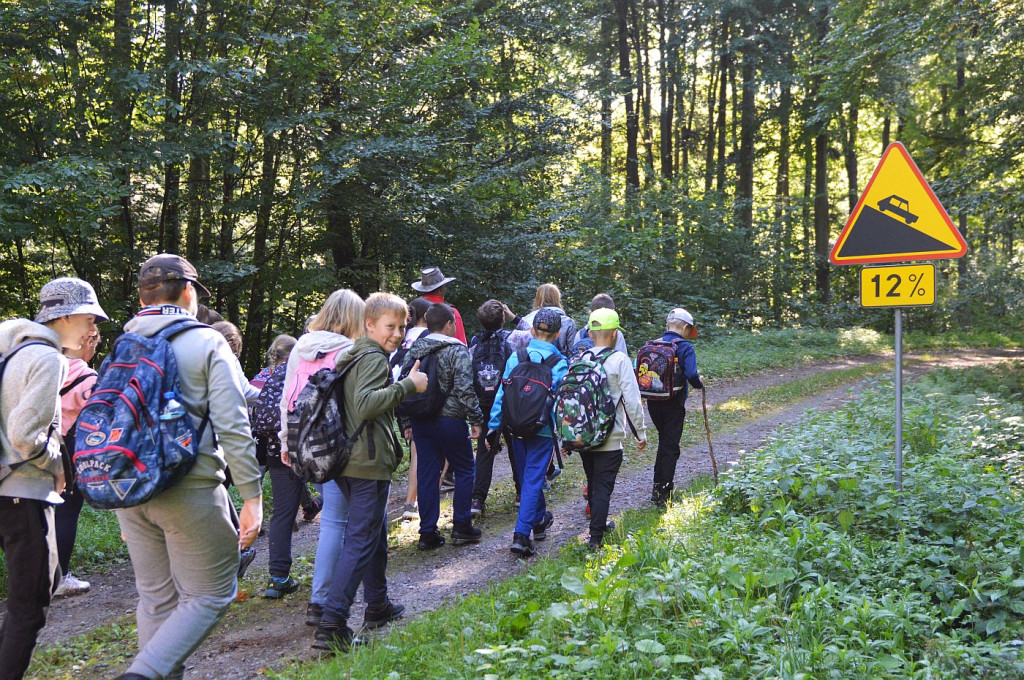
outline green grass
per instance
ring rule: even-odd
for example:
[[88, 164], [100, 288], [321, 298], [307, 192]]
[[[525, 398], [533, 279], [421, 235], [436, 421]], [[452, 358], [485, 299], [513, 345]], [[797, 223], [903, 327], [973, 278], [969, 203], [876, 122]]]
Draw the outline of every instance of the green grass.
[[567, 545], [557, 556], [537, 561], [528, 572], [444, 610], [432, 612], [360, 649], [319, 664], [295, 665], [276, 678], [401, 678], [412, 667], [419, 678], [754, 678], [1020, 678], [1024, 673], [1015, 642], [1024, 634], [1024, 551], [1018, 546], [1024, 523], [1020, 513], [1022, 484], [1014, 479], [1024, 442], [1023, 365], [1009, 369], [941, 372], [908, 387], [906, 395], [906, 490], [893, 490], [891, 438], [892, 386], [882, 382], [836, 413], [812, 415], [742, 462], [717, 490], [695, 489], [678, 496], [663, 515], [651, 510], [631, 511], [621, 518], [611, 543], [593, 556], [577, 545]]

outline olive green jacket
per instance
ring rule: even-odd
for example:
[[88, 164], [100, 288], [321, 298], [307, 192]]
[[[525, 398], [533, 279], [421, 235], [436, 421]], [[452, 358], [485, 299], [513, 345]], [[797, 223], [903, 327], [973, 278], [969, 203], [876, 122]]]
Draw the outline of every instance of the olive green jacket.
[[[392, 384], [387, 357], [381, 345], [370, 338], [359, 338], [351, 348], [338, 356], [337, 367], [339, 371], [355, 360], [359, 359], [344, 377], [343, 388], [346, 432], [352, 435], [364, 420], [366, 425], [355, 441], [350, 460], [341, 476], [374, 480], [389, 480], [401, 461], [403, 450], [396, 428], [394, 409], [402, 400], [416, 391], [412, 380], [407, 378]], [[371, 354], [360, 358], [367, 351]]]

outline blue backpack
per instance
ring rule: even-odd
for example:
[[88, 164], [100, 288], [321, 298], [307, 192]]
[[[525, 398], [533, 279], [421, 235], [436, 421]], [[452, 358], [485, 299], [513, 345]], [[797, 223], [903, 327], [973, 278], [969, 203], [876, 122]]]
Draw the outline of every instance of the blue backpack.
[[181, 401], [177, 365], [169, 340], [178, 333], [194, 328], [209, 327], [194, 320], [184, 319], [169, 325], [151, 338], [128, 332], [118, 338], [100, 369], [98, 381], [78, 417], [73, 461], [79, 489], [86, 500], [96, 509], [118, 509], [141, 505], [182, 479], [196, 462], [199, 442], [209, 418], [208, 409], [197, 432]]

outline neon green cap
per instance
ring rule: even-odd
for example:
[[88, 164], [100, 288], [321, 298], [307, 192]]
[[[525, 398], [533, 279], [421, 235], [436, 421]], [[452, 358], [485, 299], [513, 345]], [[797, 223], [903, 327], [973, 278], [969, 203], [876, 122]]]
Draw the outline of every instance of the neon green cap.
[[604, 308], [593, 310], [590, 315], [588, 324], [588, 328], [593, 331], [600, 331], [617, 329], [621, 328], [619, 320], [619, 316], [615, 310]]

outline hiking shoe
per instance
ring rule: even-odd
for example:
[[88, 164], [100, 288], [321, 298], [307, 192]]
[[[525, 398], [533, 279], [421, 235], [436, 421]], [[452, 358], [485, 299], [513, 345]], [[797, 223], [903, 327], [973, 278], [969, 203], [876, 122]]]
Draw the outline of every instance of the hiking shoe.
[[426, 533], [421, 533], [417, 544], [417, 548], [422, 551], [431, 550], [441, 547], [445, 544], [445, 538], [437, 531]]
[[322, 498], [317, 497], [312, 499], [311, 504], [302, 510], [303, 520], [306, 522], [310, 522], [322, 511], [323, 505]]
[[449, 491], [453, 491], [455, 486], [454, 474], [452, 470], [449, 470], [445, 476], [442, 479], [440, 483], [440, 491], [443, 492]]
[[538, 526], [533, 527], [533, 536], [534, 540], [545, 540], [547, 531], [553, 523], [553, 513], [549, 511], [546, 511], [543, 519]]
[[510, 551], [520, 557], [527, 557], [535, 553], [535, 549], [528, 535], [516, 532], [513, 537], [513, 542], [510, 548]]
[[601, 547], [601, 542], [591, 539], [587, 544], [587, 548], [590, 552], [594, 552], [598, 551]]
[[309, 601], [306, 608], [305, 623], [308, 626], [319, 626], [323, 616], [323, 610], [322, 606]]
[[127, 672], [123, 674], [118, 676], [113, 680], [151, 680], [145, 676], [139, 674]]
[[404, 510], [402, 516], [402, 520], [418, 520], [419, 518], [418, 506], [416, 502], [411, 502], [413, 503], [408, 503], [404, 506]]
[[299, 583], [293, 578], [289, 576], [287, 577], [271, 577], [264, 593], [263, 597], [269, 599], [279, 599], [299, 589]]
[[237, 572], [237, 577], [240, 581], [245, 575], [248, 568], [254, 560], [256, 556], [256, 551], [254, 547], [251, 546], [241, 550], [240, 555], [239, 566]]
[[556, 478], [562, 473], [562, 468], [556, 466], [550, 471], [546, 475], [546, 480], [549, 482], [553, 481]]
[[472, 524], [454, 524], [451, 534], [453, 545], [458, 545], [462, 543], [474, 543], [480, 541], [482, 534], [481, 530], [472, 526]]
[[612, 520], [610, 520], [606, 522], [605, 531], [607, 532], [611, 532], [615, 530], [616, 526], [615, 522]]
[[484, 501], [479, 499], [473, 499], [471, 504], [471, 508], [470, 513], [472, 518], [477, 518], [482, 516], [484, 509]]
[[517, 492], [514, 504], [517, 509], [521, 506], [521, 493]]
[[389, 623], [402, 617], [405, 611], [405, 606], [400, 604], [396, 605], [389, 600], [386, 600], [385, 604], [379, 607], [367, 607], [364, 614], [364, 622], [363, 627], [370, 630], [381, 628]]
[[54, 597], [68, 597], [83, 594], [89, 591], [91, 586], [89, 582], [79, 579], [69, 572], [59, 585]]
[[355, 637], [354, 633], [347, 625], [337, 625], [325, 626], [321, 623], [317, 627], [311, 647], [312, 649], [328, 651], [346, 651], [353, 646], [362, 644], [361, 640]]

